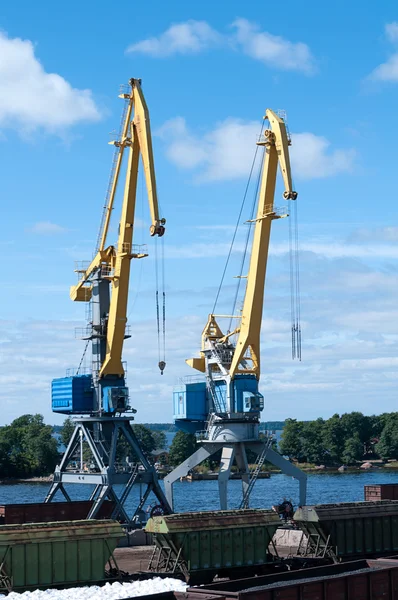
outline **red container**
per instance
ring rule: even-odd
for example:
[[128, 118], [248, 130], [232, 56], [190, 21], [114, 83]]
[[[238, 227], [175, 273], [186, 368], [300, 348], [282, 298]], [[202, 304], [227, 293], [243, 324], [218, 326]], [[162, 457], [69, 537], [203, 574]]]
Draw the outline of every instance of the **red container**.
[[368, 485], [364, 486], [364, 497], [365, 501], [391, 500], [398, 500], [398, 484], [378, 484], [374, 485]]
[[[86, 519], [92, 505], [92, 501], [74, 501], [72, 502], [34, 503], [0, 505], [0, 524], [12, 524], [35, 523], [65, 521], [82, 520]], [[110, 519], [114, 507], [114, 503], [109, 501], [104, 501], [99, 512], [98, 519]]]

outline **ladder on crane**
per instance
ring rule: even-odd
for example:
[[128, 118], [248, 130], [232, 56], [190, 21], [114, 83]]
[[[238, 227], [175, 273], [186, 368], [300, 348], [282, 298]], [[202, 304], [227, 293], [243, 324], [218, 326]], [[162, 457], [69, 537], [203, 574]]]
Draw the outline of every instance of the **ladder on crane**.
[[[136, 464], [133, 470], [124, 490], [119, 500], [119, 506], [122, 508], [138, 476], [139, 471], [138, 470], [138, 464]], [[119, 515], [119, 508], [120, 507], [116, 506], [113, 512], [112, 517], [113, 519], [117, 519]]]
[[226, 413], [226, 405], [225, 400], [222, 396], [222, 394], [219, 394], [213, 380], [211, 376], [207, 378], [209, 390], [210, 390], [215, 410], [216, 413]]
[[262, 467], [265, 461], [267, 452], [271, 446], [273, 441], [273, 437], [269, 437], [264, 444], [262, 452], [257, 457], [254, 468], [252, 472], [248, 486], [240, 504], [239, 509], [247, 509], [249, 506], [249, 500], [251, 492], [257, 480]]

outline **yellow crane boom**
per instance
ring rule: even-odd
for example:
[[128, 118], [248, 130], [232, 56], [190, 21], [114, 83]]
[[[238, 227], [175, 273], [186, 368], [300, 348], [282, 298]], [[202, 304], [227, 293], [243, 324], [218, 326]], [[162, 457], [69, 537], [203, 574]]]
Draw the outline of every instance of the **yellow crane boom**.
[[285, 190], [283, 195], [285, 199], [296, 200], [297, 192], [293, 191], [289, 152], [288, 147], [291, 143], [284, 121], [272, 109], [267, 109], [265, 117], [271, 126], [265, 130], [264, 135], [257, 144], [265, 147], [259, 196], [250, 261], [243, 307], [238, 326], [235, 330], [224, 336], [216, 320], [216, 315], [210, 314], [202, 336], [202, 346], [201, 357], [186, 360], [188, 365], [202, 372], [206, 372], [206, 367], [204, 351], [209, 349], [209, 343], [227, 344], [231, 336], [238, 334], [236, 345], [233, 351], [231, 361], [228, 365], [227, 371], [231, 381], [237, 373], [246, 374], [254, 374], [259, 380], [260, 374], [260, 336], [263, 307], [264, 291], [270, 239], [271, 224], [274, 219], [285, 217], [287, 214], [279, 214], [274, 205], [275, 190], [278, 164], [282, 175]]
[[[260, 336], [263, 307], [264, 291], [272, 220], [286, 215], [278, 215], [274, 207], [274, 201], [278, 162], [285, 187], [284, 198], [293, 200], [297, 199], [297, 193], [293, 191], [289, 152], [288, 147], [290, 143], [284, 121], [271, 110], [267, 108], [266, 115], [270, 125], [270, 129], [265, 130], [264, 139], [257, 143], [265, 146], [265, 151], [259, 199], [250, 260], [250, 264], [238, 338], [230, 370], [231, 379], [239, 372], [254, 373], [259, 379], [260, 373]], [[248, 365], [242, 367], [243, 358]]]
[[[127, 102], [120, 140], [110, 142], [118, 149], [105, 212], [96, 255], [86, 270], [79, 271], [80, 277], [79, 282], [70, 288], [70, 298], [75, 301], [90, 301], [92, 294], [92, 275], [101, 269], [102, 278], [111, 280], [111, 297], [107, 319], [106, 336], [106, 354], [100, 369], [99, 376], [112, 375], [125, 375], [122, 363], [122, 352], [127, 320], [127, 308], [130, 271], [130, 259], [135, 258], [142, 258], [148, 255], [133, 247], [133, 238], [139, 159], [141, 155], [145, 175], [151, 219], [150, 234], [160, 236], [164, 234], [165, 219], [160, 218], [157, 194], [149, 114], [141, 87], [141, 79], [131, 79], [129, 83], [132, 90], [119, 96]], [[117, 246], [105, 247], [125, 149], [128, 149], [128, 159]]]

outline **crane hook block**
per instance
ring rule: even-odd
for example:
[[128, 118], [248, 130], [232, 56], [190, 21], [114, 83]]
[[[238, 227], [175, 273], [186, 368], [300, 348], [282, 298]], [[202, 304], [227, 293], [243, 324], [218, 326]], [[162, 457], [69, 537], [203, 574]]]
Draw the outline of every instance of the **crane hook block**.
[[298, 193], [294, 191], [285, 191], [283, 194], [284, 199], [288, 199], [295, 200], [297, 199]]
[[165, 232], [165, 228], [164, 226], [167, 220], [163, 219], [159, 219], [161, 220], [157, 221], [151, 225], [150, 230], [150, 234], [151, 236], [158, 235], [159, 237], [163, 236]]
[[165, 368], [166, 364], [166, 362], [164, 361], [160, 361], [158, 364], [159, 368], [161, 372], [161, 375], [163, 375], [163, 372]]

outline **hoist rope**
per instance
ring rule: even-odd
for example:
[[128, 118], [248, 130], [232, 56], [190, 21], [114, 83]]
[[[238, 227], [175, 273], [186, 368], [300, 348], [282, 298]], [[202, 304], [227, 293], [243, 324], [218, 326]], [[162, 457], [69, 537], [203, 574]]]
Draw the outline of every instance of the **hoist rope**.
[[158, 356], [159, 363], [161, 359], [160, 344], [160, 325], [159, 302], [159, 284], [158, 261], [158, 241], [156, 237], [155, 242], [155, 284], [156, 288], [155, 292], [156, 298], [156, 307], [157, 329], [157, 334]]
[[288, 219], [289, 223], [289, 260], [290, 282], [290, 292], [291, 314], [291, 329], [292, 359], [295, 359], [296, 353], [296, 337], [294, 333], [295, 321], [296, 310], [295, 309], [295, 296], [294, 273], [294, 266], [293, 243], [293, 220], [290, 214]]
[[162, 236], [161, 240], [162, 258], [161, 256], [162, 266], [162, 296], [163, 304], [162, 308], [163, 318], [163, 328], [162, 326], [163, 332], [163, 355], [162, 359], [165, 363], [166, 347], [166, 305], [165, 282], [165, 271], [164, 248], [164, 240]]
[[[162, 374], [165, 365], [166, 345], [166, 305], [165, 282], [165, 272], [164, 249], [164, 241], [162, 237], [161, 242], [161, 271], [159, 276], [158, 242], [156, 237], [155, 244], [155, 271], [156, 293], [156, 307], [157, 329], [158, 360], [160, 369]], [[160, 309], [160, 294], [161, 292], [162, 300], [162, 312]], [[160, 280], [160, 293], [159, 292], [159, 278]], [[161, 326], [160, 319], [162, 316], [162, 324]]]
[[297, 200], [290, 200], [290, 208], [291, 216], [289, 219], [289, 258], [291, 305], [291, 324], [292, 346], [292, 359], [297, 359], [301, 362], [301, 310], [300, 287], [299, 245], [298, 224], [298, 213]]
[[91, 340], [87, 340], [80, 362], [75, 375], [79, 375], [80, 370], [82, 366], [84, 360], [88, 347]]
[[[248, 224], [246, 237], [244, 249], [242, 257], [238, 280], [236, 288], [234, 300], [231, 315], [235, 315], [236, 307], [238, 299], [242, 277], [243, 272], [246, 260], [249, 242], [253, 223], [251, 222], [254, 218], [256, 206], [257, 202], [263, 167], [263, 162], [262, 160], [258, 172], [257, 181], [252, 204], [250, 216], [250, 220]], [[232, 316], [229, 323], [228, 331], [232, 331]], [[265, 147], [264, 150], [265, 153]]]
[[296, 279], [295, 283], [296, 293], [296, 325], [297, 347], [297, 357], [301, 362], [301, 309], [300, 286], [300, 276], [299, 253], [299, 248], [298, 225], [298, 206], [297, 201], [293, 201], [294, 205], [295, 233], [295, 261]]
[[[220, 293], [222, 288], [228, 266], [232, 252], [240, 222], [249, 188], [251, 180], [252, 175], [256, 161], [259, 146], [257, 144], [250, 170], [248, 180], [246, 185], [244, 194], [240, 209], [232, 239], [226, 261], [218, 289], [213, 307], [212, 313], [214, 314], [215, 312]], [[263, 119], [260, 131], [259, 137], [261, 137], [264, 126], [264, 121]]]

